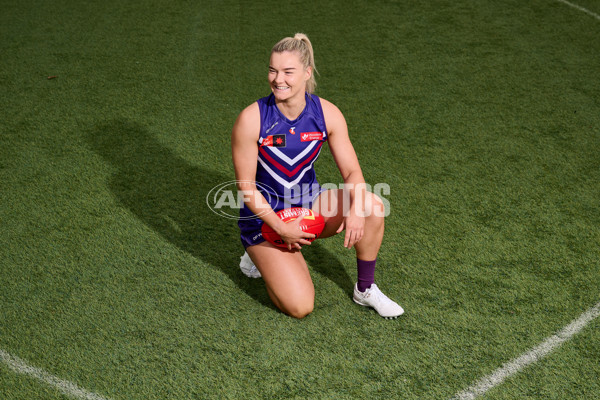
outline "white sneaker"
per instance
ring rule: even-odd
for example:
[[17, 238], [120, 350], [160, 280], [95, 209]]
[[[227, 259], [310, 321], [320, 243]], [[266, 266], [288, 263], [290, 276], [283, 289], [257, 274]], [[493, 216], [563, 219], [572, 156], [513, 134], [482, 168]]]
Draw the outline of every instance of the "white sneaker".
[[383, 294], [379, 289], [376, 284], [372, 284], [370, 288], [366, 289], [365, 292], [360, 292], [355, 284], [353, 298], [354, 302], [362, 306], [372, 307], [383, 317], [389, 319], [396, 318], [404, 313], [403, 308]]
[[240, 261], [240, 268], [243, 273], [247, 276], [251, 278], [261, 278], [261, 276], [260, 272], [256, 267], [252, 261], [249, 255], [245, 252]]

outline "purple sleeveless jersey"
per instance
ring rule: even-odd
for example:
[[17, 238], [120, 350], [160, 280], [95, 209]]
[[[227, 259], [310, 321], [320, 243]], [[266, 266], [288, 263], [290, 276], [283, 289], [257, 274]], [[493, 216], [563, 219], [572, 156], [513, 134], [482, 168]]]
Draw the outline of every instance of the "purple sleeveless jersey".
[[[316, 95], [306, 95], [306, 106], [298, 118], [292, 121], [286, 118], [277, 107], [273, 94], [258, 100], [261, 119], [260, 135], [258, 142], [259, 150], [256, 177], [257, 187], [275, 211], [285, 208], [301, 206], [310, 207], [321, 189], [316, 178], [314, 163], [318, 157], [323, 144], [327, 139], [327, 132], [320, 100]], [[242, 242], [246, 246], [264, 241], [259, 233], [262, 222], [258, 217], [252, 218], [253, 214], [245, 205], [240, 211], [240, 219], [238, 223], [242, 231]]]

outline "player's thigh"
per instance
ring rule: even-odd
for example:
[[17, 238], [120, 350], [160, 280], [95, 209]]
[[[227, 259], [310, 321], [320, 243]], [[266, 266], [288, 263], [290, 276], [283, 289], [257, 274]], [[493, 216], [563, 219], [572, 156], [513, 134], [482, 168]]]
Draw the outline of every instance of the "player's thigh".
[[349, 208], [350, 200], [346, 193], [341, 189], [329, 189], [331, 190], [326, 190], [319, 194], [314, 203], [312, 209], [323, 217], [325, 222], [325, 226], [323, 231], [319, 236], [321, 239], [335, 235], [338, 229], [344, 220], [344, 216], [347, 215]]
[[314, 286], [306, 263], [300, 251], [289, 251], [274, 246], [266, 241], [260, 244], [248, 247], [247, 251], [253, 261], [260, 272], [275, 305], [283, 311], [297, 317], [310, 313], [314, 304]]
[[[325, 227], [319, 238], [325, 238], [335, 235], [340, 226], [349, 212], [350, 206], [350, 200], [349, 193], [341, 189], [331, 189], [322, 192], [315, 200], [312, 209], [316, 212], [324, 217], [325, 223]], [[362, 201], [360, 207], [366, 211], [367, 222], [372, 222], [381, 223], [381, 218], [385, 216], [385, 206], [380, 197], [370, 192], [366, 192], [364, 198], [356, 201]]]

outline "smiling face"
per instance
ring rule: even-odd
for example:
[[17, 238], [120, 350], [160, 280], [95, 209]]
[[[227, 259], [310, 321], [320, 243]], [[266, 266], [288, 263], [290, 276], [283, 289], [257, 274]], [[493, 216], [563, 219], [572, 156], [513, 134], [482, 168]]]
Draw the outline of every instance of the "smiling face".
[[283, 52], [273, 52], [270, 59], [268, 79], [270, 83], [271, 89], [275, 96], [276, 100], [283, 101], [295, 98], [301, 96], [303, 99], [306, 88], [306, 83], [310, 77], [312, 72], [311, 67], [305, 68], [300, 59], [300, 55], [296, 52], [285, 51]]

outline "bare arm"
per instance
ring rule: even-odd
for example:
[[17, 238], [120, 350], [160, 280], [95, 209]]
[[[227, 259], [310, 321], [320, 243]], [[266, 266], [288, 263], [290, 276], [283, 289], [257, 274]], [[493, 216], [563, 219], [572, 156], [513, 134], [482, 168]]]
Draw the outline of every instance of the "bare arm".
[[345, 188], [349, 194], [351, 205], [350, 203], [349, 214], [344, 218], [344, 222], [338, 231], [346, 230], [344, 246], [350, 248], [361, 239], [364, 233], [364, 218], [365, 214], [364, 201], [366, 194], [366, 187], [364, 178], [353, 146], [349, 137], [347, 125], [344, 117], [340, 110], [333, 104], [327, 100], [321, 99], [325, 119], [328, 131], [329, 139], [329, 146], [334, 159], [344, 181]]

